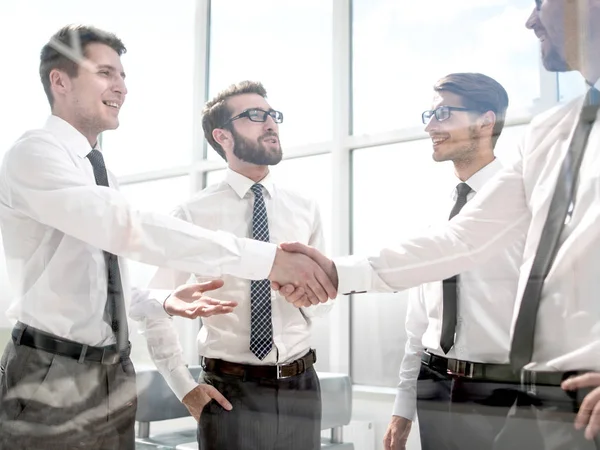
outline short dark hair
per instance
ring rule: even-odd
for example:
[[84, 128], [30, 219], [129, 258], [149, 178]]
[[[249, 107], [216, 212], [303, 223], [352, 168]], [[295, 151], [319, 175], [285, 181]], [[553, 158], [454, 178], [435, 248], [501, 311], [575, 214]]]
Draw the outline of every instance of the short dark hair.
[[227, 160], [225, 153], [222, 147], [214, 138], [212, 134], [216, 128], [220, 128], [231, 129], [232, 125], [222, 126], [230, 117], [231, 113], [226, 101], [233, 96], [252, 93], [257, 94], [266, 99], [267, 93], [262, 83], [255, 81], [250, 81], [246, 80], [232, 85], [221, 91], [212, 99], [206, 103], [203, 112], [202, 125], [205, 137], [212, 148], [225, 160]]
[[494, 112], [496, 116], [496, 120], [493, 131], [492, 138], [492, 147], [495, 147], [497, 140], [501, 133], [504, 127], [509, 100], [508, 95], [503, 86], [491, 77], [478, 73], [454, 73], [446, 76], [437, 81], [434, 87], [434, 91], [448, 91], [460, 96], [464, 107], [483, 113], [490, 111]]
[[71, 77], [76, 77], [78, 74], [79, 65], [77, 61], [60, 49], [60, 47], [66, 47], [71, 50], [80, 51], [85, 57], [86, 47], [92, 43], [100, 43], [109, 46], [120, 56], [127, 52], [123, 43], [117, 36], [112, 33], [101, 30], [92, 26], [74, 25], [67, 25], [54, 34], [46, 45], [41, 49], [39, 71], [42, 84], [50, 105], [53, 106], [54, 100], [51, 90], [51, 85], [49, 75], [52, 70], [57, 69], [64, 71]]

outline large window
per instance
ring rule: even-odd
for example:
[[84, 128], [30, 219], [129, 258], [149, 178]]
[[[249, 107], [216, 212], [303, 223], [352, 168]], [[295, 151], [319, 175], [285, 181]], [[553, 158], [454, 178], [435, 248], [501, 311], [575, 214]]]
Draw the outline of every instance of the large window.
[[194, 0], [181, 0], [171, 3], [160, 0], [107, 0], [100, 2], [84, 2], [77, 0], [58, 0], [49, 2], [44, 0], [1, 0], [0, 5], [0, 36], [5, 70], [0, 74], [1, 85], [12, 87], [3, 91], [3, 103], [11, 107], [0, 109], [0, 123], [12, 125], [4, 128], [0, 136], [0, 153], [4, 151], [24, 130], [41, 126], [50, 110], [38, 75], [40, 49], [58, 29], [69, 24], [90, 24], [115, 33], [122, 39], [128, 50], [122, 59], [127, 76], [129, 93], [120, 114], [121, 125], [118, 131], [105, 133], [103, 146], [107, 152], [107, 163], [118, 175], [180, 165], [190, 163], [192, 143], [192, 103], [194, 47]]
[[402, 2], [394, 0], [353, 0], [353, 132], [357, 135], [392, 130], [400, 128], [420, 127], [419, 114], [430, 102], [433, 83], [450, 72], [481, 72], [494, 78], [506, 87], [511, 99], [511, 114], [519, 115], [530, 112], [534, 101], [540, 95], [538, 45], [533, 33], [523, 25], [535, 5], [529, 0], [503, 0], [479, 3], [468, 1], [449, 2], [445, 0], [421, 2]]
[[[332, 44], [331, 35], [332, 19], [331, 0], [306, 0], [299, 2], [283, 2], [276, 0], [220, 0], [211, 2], [211, 28], [209, 78], [209, 97], [231, 84], [244, 80], [253, 80], [262, 82], [266, 88], [270, 105], [284, 113], [284, 124], [280, 127], [281, 139], [285, 147], [330, 140], [332, 125], [332, 107], [331, 103], [332, 81], [331, 52]], [[207, 155], [209, 159], [221, 158], [210, 148]]]

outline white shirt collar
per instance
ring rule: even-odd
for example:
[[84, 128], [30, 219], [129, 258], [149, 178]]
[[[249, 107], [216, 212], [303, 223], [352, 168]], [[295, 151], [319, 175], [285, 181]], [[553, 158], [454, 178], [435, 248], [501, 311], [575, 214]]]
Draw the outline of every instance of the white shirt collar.
[[[471, 188], [474, 193], [476, 193], [481, 190], [488, 181], [492, 178], [500, 171], [502, 170], [502, 164], [498, 158], [495, 158], [494, 160], [485, 166], [475, 173], [468, 179], [464, 182]], [[457, 194], [456, 191], [456, 187], [454, 187], [452, 193], [452, 197], [455, 198]]]
[[[78, 156], [83, 159], [91, 152], [92, 148], [86, 138], [75, 128], [71, 124], [59, 117], [54, 115], [50, 115], [47, 120], [44, 128], [60, 138], [61, 142], [66, 144], [67, 148]], [[98, 142], [93, 148], [101, 150]]]
[[[255, 183], [254, 181], [228, 168], [226, 171], [225, 181], [236, 193], [240, 198], [240, 199], [245, 197], [247, 193]], [[274, 183], [270, 171], [259, 183], [264, 187], [270, 197], [273, 197], [274, 193]]]

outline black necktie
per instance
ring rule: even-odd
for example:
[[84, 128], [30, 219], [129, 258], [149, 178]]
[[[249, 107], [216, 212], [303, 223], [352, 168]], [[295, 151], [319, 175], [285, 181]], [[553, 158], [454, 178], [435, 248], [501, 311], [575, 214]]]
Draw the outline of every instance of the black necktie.
[[560, 236], [564, 226], [567, 216], [572, 213], [579, 170], [592, 126], [595, 121], [599, 107], [599, 93], [595, 88], [591, 88], [586, 96], [575, 130], [566, 155], [561, 166], [546, 220], [541, 235], [540, 240], [527, 283], [523, 295], [513, 334], [510, 352], [510, 362], [514, 370], [519, 370], [532, 361], [536, 319], [539, 307], [543, 285], [559, 247]]
[[[262, 360], [268, 355], [272, 348], [273, 342], [273, 332], [271, 310], [271, 289], [269, 280], [253, 280], [251, 283], [251, 325], [250, 350], [255, 354], [258, 359]], [[261, 184], [253, 184], [251, 189], [254, 194], [253, 223], [253, 239], [268, 242], [270, 238], [269, 233], [268, 219]]]
[[[126, 355], [128, 348], [128, 328], [124, 300], [123, 291], [117, 256], [108, 252], [104, 251], [108, 282], [107, 289], [107, 301], [105, 310], [117, 342], [117, 347], [121, 355]], [[109, 187], [107, 172], [102, 154], [99, 150], [93, 149], [87, 156], [91, 163], [94, 171], [95, 180], [97, 185]]]
[[[440, 342], [440, 346], [446, 355], [454, 344], [454, 340], [457, 320], [457, 288], [458, 276], [459, 275], [443, 280], [443, 315], [442, 328]], [[451, 219], [459, 213], [467, 201], [467, 195], [471, 192], [471, 188], [465, 183], [461, 183], [456, 186], [457, 194], [456, 201], [450, 213], [449, 219]]]

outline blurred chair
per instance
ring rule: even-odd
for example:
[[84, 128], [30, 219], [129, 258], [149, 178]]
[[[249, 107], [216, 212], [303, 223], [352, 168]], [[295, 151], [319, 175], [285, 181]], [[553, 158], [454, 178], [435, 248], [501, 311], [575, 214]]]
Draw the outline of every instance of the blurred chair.
[[[136, 450], [157, 449], [198, 450], [196, 435], [196, 427], [159, 434], [150, 434], [150, 423], [155, 422], [185, 417], [189, 417], [189, 413], [185, 407], [177, 398], [156, 369], [141, 369], [137, 371], [138, 403], [136, 418], [137, 423]], [[321, 448], [329, 450], [354, 450], [353, 444], [343, 442], [343, 426], [348, 425], [351, 419], [352, 405], [352, 385], [348, 375], [331, 373], [318, 373], [321, 386], [322, 406], [322, 430], [330, 430], [330, 437], [322, 439]], [[200, 365], [189, 367], [193, 377], [197, 379], [202, 369]]]

